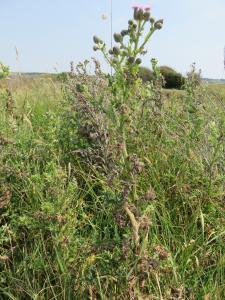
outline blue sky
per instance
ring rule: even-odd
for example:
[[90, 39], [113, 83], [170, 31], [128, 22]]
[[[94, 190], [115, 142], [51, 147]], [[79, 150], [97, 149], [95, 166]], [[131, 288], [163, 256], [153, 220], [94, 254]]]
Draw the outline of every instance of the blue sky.
[[[77, 62], [95, 56], [101, 60], [101, 56], [92, 51], [92, 36], [96, 34], [101, 37], [110, 45], [110, 19], [102, 20], [101, 16], [104, 14], [109, 15], [110, 9], [110, 0], [0, 0], [0, 9], [1, 13], [0, 24], [0, 36], [1, 40], [0, 53], [0, 60], [9, 65], [13, 71], [27, 71], [50, 72], [68, 70], [70, 60]], [[214, 78], [225, 78], [225, 72], [223, 68], [223, 49], [225, 45], [225, 0], [157, 0], [147, 1], [113, 0], [113, 31], [119, 31], [125, 27], [128, 19], [132, 16], [131, 5], [137, 2], [145, 4], [151, 4], [153, 15], [158, 18], [164, 18], [165, 24], [163, 29], [156, 33], [148, 47], [149, 52], [144, 61], [145, 66], [150, 66], [150, 57], [156, 57], [161, 65], [169, 65], [183, 73], [188, 70], [192, 62], [196, 62], [198, 68], [202, 69], [203, 76]], [[20, 56], [16, 58], [15, 46]]]

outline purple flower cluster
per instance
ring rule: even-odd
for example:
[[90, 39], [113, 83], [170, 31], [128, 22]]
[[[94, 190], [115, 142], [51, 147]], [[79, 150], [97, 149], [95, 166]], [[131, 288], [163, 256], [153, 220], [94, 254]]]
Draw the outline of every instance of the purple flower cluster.
[[134, 19], [138, 21], [139, 21], [143, 20], [148, 21], [150, 17], [150, 13], [151, 7], [148, 5], [147, 5], [136, 4], [131, 7], [134, 9]]
[[135, 4], [131, 7], [135, 10], [150, 11], [151, 9], [150, 5], [143, 5], [139, 4]]

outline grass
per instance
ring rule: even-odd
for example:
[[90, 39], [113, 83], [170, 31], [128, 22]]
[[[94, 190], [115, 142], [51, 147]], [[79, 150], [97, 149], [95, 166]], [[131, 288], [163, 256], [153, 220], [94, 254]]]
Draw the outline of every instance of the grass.
[[[224, 115], [225, 95], [224, 86], [209, 86], [209, 91], [202, 87], [196, 90], [193, 97], [187, 92], [164, 92], [164, 103], [161, 114], [155, 114], [151, 110], [148, 122], [142, 124], [134, 138], [130, 133], [127, 138], [128, 153], [135, 153], [144, 165], [144, 169], [134, 174], [131, 182], [128, 168], [123, 181], [118, 177], [111, 184], [103, 171], [96, 171], [96, 156], [91, 165], [86, 163], [76, 155], [79, 131], [76, 126], [76, 108], [68, 95], [62, 88], [60, 83], [47, 78], [24, 79], [19, 78], [1, 85], [0, 138], [0, 299], [173, 299], [225, 299], [225, 230], [224, 205], [225, 194], [224, 161], [225, 148], [224, 137], [225, 122]], [[138, 233], [139, 244], [138, 249], [133, 237], [135, 226], [121, 205], [121, 189], [125, 194], [127, 181], [131, 188], [128, 208], [137, 224], [143, 224]], [[12, 111], [5, 109], [9, 99], [5, 92], [5, 86], [9, 86], [13, 96]]]

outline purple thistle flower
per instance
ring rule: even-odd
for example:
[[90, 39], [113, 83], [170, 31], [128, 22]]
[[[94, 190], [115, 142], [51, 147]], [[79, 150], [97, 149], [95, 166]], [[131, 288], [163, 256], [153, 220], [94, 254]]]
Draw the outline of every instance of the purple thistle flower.
[[133, 9], [145, 11], [150, 11], [151, 8], [150, 5], [144, 5], [138, 4], [134, 4], [132, 7]]

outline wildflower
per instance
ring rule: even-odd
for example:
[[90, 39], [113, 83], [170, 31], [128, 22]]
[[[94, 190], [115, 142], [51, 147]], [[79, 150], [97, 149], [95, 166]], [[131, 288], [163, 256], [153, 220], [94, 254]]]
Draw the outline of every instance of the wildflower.
[[150, 11], [151, 8], [150, 5], [144, 5], [138, 4], [134, 4], [132, 7], [134, 10], [137, 9], [144, 11]]
[[142, 9], [139, 9], [135, 8], [134, 11], [134, 19], [138, 21], [141, 21], [143, 19], [144, 13]]
[[[144, 5], [136, 4], [131, 7], [134, 9], [134, 19], [137, 20], [142, 20], [147, 18], [147, 21], [150, 16], [150, 14], [149, 12], [150, 12], [151, 7], [148, 5]], [[145, 13], [149, 13], [149, 14], [144, 17], [144, 16]]]

